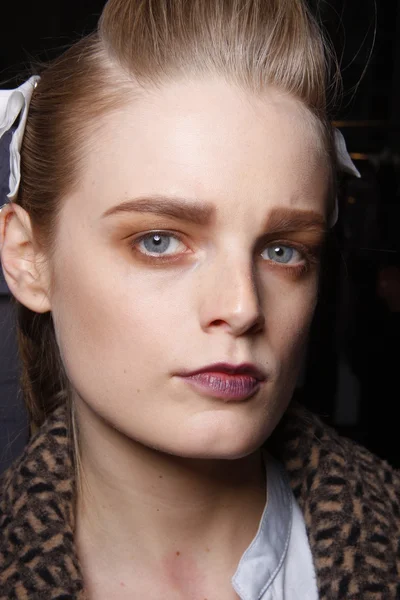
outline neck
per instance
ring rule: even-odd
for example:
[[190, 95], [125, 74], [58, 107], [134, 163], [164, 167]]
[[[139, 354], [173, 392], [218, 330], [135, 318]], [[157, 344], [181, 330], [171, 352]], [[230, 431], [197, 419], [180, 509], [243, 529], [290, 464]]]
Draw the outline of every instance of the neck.
[[165, 564], [180, 557], [205, 565], [219, 557], [219, 561], [235, 566], [256, 533], [265, 503], [265, 471], [260, 451], [236, 460], [212, 460], [190, 459], [170, 455], [135, 442], [109, 426], [93, 413], [82, 415], [88, 409], [82, 409], [79, 416], [81, 467], [81, 484], [78, 491], [76, 532], [78, 543], [87, 547], [89, 543], [102, 552], [109, 565], [115, 558], [116, 564], [127, 557], [146, 565]]

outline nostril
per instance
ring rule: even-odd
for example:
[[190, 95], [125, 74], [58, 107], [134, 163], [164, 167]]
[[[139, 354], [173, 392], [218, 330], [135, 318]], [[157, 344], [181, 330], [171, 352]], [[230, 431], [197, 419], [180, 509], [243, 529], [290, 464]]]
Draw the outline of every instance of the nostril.
[[226, 324], [227, 324], [224, 320], [220, 319], [216, 319], [218, 320], [214, 320], [211, 324], [213, 326], [220, 326]]

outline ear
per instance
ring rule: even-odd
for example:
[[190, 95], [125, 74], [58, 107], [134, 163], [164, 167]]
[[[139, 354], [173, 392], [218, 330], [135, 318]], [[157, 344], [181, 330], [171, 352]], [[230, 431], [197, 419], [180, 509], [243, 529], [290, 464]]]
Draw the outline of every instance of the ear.
[[9, 288], [14, 297], [22, 304], [31, 310], [38, 313], [44, 313], [51, 310], [49, 297], [50, 275], [48, 263], [34, 238], [30, 218], [27, 212], [20, 206], [10, 201], [0, 210], [0, 256], [5, 278]]

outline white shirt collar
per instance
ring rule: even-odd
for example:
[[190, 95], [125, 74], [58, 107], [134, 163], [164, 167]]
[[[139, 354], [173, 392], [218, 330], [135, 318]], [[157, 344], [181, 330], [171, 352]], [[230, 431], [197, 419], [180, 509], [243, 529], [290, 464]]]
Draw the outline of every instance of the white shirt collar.
[[247, 550], [243, 554], [232, 580], [233, 587], [242, 600], [259, 600], [277, 575], [285, 560], [289, 544], [292, 525], [293, 511], [293, 498], [286, 474], [281, 466], [264, 451], [264, 463], [266, 467], [267, 495], [267, 502], [263, 512], [257, 533]]

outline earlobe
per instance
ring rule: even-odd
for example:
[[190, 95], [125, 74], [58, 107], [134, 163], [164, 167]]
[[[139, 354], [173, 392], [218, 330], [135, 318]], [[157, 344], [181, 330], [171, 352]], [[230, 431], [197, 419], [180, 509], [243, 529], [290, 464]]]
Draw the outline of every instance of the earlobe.
[[38, 313], [44, 313], [51, 310], [49, 298], [49, 269], [44, 256], [34, 239], [30, 217], [24, 209], [15, 203], [9, 203], [0, 211], [0, 253], [4, 276], [12, 294], [18, 301], [31, 310]]

